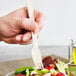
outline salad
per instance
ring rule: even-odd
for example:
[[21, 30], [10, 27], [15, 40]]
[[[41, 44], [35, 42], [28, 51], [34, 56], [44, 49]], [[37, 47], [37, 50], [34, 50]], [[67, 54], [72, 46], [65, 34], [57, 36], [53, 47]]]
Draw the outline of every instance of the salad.
[[69, 70], [68, 69], [68, 64], [61, 61], [57, 59], [54, 59], [50, 56], [45, 57], [42, 61], [44, 66], [44, 68], [42, 69], [35, 69], [35, 67], [23, 67], [16, 69], [15, 74], [15, 76], [70, 76], [74, 76], [76, 75], [72, 75], [72, 72], [71, 75], [70, 74]]

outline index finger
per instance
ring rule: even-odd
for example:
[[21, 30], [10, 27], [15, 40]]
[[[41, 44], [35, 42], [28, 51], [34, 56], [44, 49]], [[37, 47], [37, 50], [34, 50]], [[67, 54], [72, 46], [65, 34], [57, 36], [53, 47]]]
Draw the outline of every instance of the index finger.
[[34, 10], [35, 20], [38, 24], [39, 30], [41, 30], [43, 26], [45, 21], [45, 17], [43, 13], [39, 12], [38, 10]]

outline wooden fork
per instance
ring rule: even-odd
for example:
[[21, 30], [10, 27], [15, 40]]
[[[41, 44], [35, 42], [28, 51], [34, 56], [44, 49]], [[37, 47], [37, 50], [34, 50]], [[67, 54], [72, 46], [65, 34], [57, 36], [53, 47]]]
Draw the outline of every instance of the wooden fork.
[[[31, 51], [32, 57], [32, 58], [34, 62], [36, 69], [42, 69], [43, 67], [41, 56], [41, 53], [39, 47], [38, 49], [38, 44], [37, 35], [32, 32], [33, 47]], [[31, 1], [29, 1], [27, 2], [28, 12], [29, 18], [34, 21], [35, 19], [34, 18], [34, 14], [32, 5]], [[36, 28], [36, 30], [37, 30], [37, 29]]]

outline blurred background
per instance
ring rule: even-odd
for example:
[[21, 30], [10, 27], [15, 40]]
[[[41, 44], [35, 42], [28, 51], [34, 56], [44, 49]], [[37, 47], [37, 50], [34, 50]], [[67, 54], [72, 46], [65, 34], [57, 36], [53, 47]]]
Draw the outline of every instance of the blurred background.
[[[44, 26], [41, 32], [40, 31], [40, 36], [38, 40], [39, 40], [39, 45], [43, 56], [44, 55], [55, 54], [59, 56], [61, 56], [67, 58], [68, 52], [68, 46], [67, 46], [70, 40], [70, 39], [74, 38], [75, 40], [76, 36], [76, 0], [31, 0], [35, 8], [39, 10], [44, 13], [46, 17], [46, 21]], [[28, 46], [24, 45], [23, 46], [21, 45], [10, 45], [3, 42], [0, 42], [0, 61], [6, 61], [10, 60], [19, 59], [27, 57], [31, 57], [31, 51], [30, 53], [31, 47], [31, 45], [26, 45]], [[26, 1], [28, 0], [0, 0], [0, 16], [3, 16], [19, 8], [26, 6]]]

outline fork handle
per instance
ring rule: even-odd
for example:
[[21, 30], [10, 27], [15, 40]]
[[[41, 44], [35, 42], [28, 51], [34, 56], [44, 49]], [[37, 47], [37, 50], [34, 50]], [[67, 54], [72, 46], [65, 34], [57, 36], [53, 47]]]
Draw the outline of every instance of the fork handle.
[[[35, 21], [34, 12], [33, 7], [31, 1], [29, 1], [27, 2], [28, 12], [30, 20]], [[37, 34], [35, 34], [32, 32], [33, 45], [33, 46], [38, 47], [38, 45]], [[37, 30], [36, 28], [35, 30]]]

